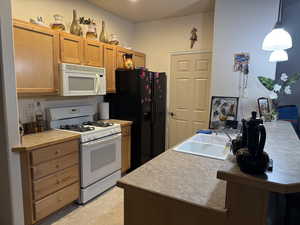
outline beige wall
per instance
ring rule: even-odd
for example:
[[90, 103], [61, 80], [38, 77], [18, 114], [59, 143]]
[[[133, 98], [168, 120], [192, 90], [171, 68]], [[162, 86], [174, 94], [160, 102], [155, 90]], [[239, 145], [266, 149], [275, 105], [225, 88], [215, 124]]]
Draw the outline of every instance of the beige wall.
[[146, 53], [147, 57], [147, 67], [154, 71], [163, 71], [169, 74], [170, 60], [169, 52], [174, 51], [190, 51], [190, 43], [191, 31], [194, 26], [198, 29], [198, 40], [192, 50], [212, 50], [213, 26], [213, 13], [202, 13], [198, 14], [183, 17], [179, 17], [155, 21], [136, 24], [135, 30], [134, 45], [135, 49]]
[[[145, 53], [147, 58], [146, 59], [147, 68], [153, 71], [160, 72], [166, 72], [168, 77], [167, 98], [167, 111], [169, 110], [170, 82], [170, 52], [183, 51], [191, 51], [190, 44], [191, 31], [194, 26], [198, 29], [198, 39], [192, 51], [202, 50], [205, 51], [212, 51], [213, 33], [213, 23], [214, 17], [213, 13], [202, 13], [188, 16], [171, 18], [149, 22], [139, 23], [135, 26], [134, 49], [138, 50]], [[166, 144], [168, 147], [168, 116], [167, 118], [166, 140]]]
[[102, 20], [106, 21], [106, 29], [109, 34], [117, 34], [122, 45], [127, 46], [133, 46], [132, 40], [134, 28], [134, 24], [110, 13], [84, 0], [12, 0], [12, 4], [13, 18], [16, 18], [24, 20], [29, 21], [30, 17], [35, 19], [38, 16], [42, 16], [47, 24], [49, 24], [54, 21], [53, 16], [55, 14], [60, 14], [64, 16], [64, 20], [68, 30], [72, 21], [72, 10], [77, 9], [78, 16], [90, 17], [91, 19], [95, 19], [97, 25], [98, 37], [101, 30], [100, 25]]

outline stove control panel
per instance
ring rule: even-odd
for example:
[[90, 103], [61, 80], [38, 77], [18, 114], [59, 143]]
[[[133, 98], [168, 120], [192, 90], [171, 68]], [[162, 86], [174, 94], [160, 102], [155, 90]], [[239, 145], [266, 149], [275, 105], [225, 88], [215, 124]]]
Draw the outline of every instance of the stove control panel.
[[111, 128], [99, 131], [100, 130], [95, 130], [94, 132], [90, 132], [81, 134], [81, 142], [83, 143], [95, 140], [106, 137], [112, 135], [116, 134], [121, 133], [121, 129], [120, 126], [116, 126], [113, 128], [112, 126]]

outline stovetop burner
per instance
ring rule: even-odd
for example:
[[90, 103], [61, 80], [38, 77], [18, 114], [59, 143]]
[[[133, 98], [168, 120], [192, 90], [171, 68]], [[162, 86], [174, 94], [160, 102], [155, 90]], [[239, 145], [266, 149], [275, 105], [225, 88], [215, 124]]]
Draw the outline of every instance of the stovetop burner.
[[95, 130], [95, 127], [86, 126], [84, 125], [62, 125], [61, 127], [60, 125], [60, 129], [75, 131], [80, 132], [86, 132], [90, 131]]
[[103, 122], [102, 121], [98, 122], [94, 122], [88, 121], [89, 122], [84, 122], [83, 125], [87, 125], [99, 127], [106, 127], [113, 126], [113, 123]]

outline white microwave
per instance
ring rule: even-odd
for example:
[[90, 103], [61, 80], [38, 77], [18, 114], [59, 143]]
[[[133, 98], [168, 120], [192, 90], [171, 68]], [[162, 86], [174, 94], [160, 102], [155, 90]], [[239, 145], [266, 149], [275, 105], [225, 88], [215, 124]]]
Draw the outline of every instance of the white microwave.
[[102, 95], [106, 95], [106, 81], [105, 68], [102, 68], [87, 66], [71, 64], [62, 63], [60, 66], [60, 92], [61, 96], [81, 96]]

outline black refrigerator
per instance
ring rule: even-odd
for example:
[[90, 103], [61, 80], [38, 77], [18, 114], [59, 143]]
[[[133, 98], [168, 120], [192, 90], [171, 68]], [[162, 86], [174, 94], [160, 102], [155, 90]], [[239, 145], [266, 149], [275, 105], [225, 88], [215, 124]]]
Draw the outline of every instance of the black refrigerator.
[[166, 112], [166, 99], [167, 79], [165, 73], [158, 73], [149, 71], [145, 69], [138, 69], [134, 70], [116, 70], [116, 94], [108, 94], [104, 99], [110, 103], [110, 118], [128, 120], [133, 121], [131, 137], [131, 170], [136, 168], [165, 151]]

